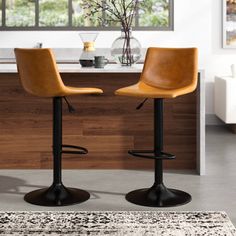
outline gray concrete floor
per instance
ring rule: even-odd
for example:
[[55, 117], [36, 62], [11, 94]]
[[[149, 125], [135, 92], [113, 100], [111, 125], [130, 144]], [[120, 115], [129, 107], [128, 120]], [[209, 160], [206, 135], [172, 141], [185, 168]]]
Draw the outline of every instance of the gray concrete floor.
[[206, 157], [207, 175], [201, 177], [193, 173], [179, 172], [168, 172], [164, 174], [165, 183], [168, 187], [180, 189], [191, 193], [193, 199], [191, 203], [180, 207], [158, 209], [138, 206], [132, 204], [126, 201], [124, 197], [127, 192], [139, 188], [148, 187], [152, 185], [153, 181], [153, 173], [149, 171], [113, 170], [67, 170], [63, 171], [64, 185], [71, 186], [88, 190], [91, 194], [91, 199], [83, 204], [64, 207], [50, 208], [31, 205], [23, 201], [24, 194], [35, 189], [47, 186], [51, 181], [51, 171], [47, 170], [0, 170], [0, 210], [4, 211], [9, 210], [71, 210], [80, 211], [103, 210], [141, 210], [186, 211], [198, 211], [203, 210], [216, 211], [226, 211], [236, 226], [236, 135], [231, 133], [225, 127], [208, 127], [206, 139]]

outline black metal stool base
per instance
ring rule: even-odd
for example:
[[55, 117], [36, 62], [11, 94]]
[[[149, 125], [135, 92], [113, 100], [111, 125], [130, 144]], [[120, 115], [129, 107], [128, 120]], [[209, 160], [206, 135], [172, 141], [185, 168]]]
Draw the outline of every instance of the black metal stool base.
[[126, 200], [132, 203], [139, 205], [151, 207], [172, 207], [176, 206], [183, 205], [191, 201], [191, 195], [185, 192], [179, 190], [166, 188], [163, 184], [159, 184], [161, 185], [154, 186], [148, 189], [140, 189], [129, 192], [126, 196]]
[[66, 188], [65, 186], [61, 185], [55, 185], [57, 186], [52, 185], [51, 187], [37, 190], [31, 192], [25, 195], [24, 200], [29, 203], [36, 205], [45, 206], [65, 206], [84, 202], [90, 198], [90, 194], [86, 191], [74, 188]]

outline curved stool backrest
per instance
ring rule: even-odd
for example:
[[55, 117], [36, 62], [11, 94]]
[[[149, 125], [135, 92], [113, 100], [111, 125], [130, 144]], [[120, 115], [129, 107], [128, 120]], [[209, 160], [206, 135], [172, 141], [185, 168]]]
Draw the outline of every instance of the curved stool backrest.
[[64, 87], [64, 85], [60, 76], [59, 72], [57, 68], [56, 62], [51, 49], [14, 49], [15, 53], [18, 71], [19, 73], [21, 82], [23, 87], [27, 92], [36, 96], [45, 97], [54, 97], [58, 96]]
[[146, 57], [143, 71], [140, 80], [147, 84], [151, 86], [160, 88], [165, 89], [177, 89], [192, 86], [192, 91], [194, 91], [197, 85], [198, 63], [198, 52], [197, 48], [149, 48]]

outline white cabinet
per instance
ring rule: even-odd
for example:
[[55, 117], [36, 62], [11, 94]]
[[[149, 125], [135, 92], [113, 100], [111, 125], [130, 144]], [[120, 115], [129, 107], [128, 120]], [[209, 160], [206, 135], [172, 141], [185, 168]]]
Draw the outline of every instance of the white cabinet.
[[236, 124], [236, 78], [230, 77], [215, 77], [215, 93], [214, 100], [215, 114], [223, 121], [227, 124]]

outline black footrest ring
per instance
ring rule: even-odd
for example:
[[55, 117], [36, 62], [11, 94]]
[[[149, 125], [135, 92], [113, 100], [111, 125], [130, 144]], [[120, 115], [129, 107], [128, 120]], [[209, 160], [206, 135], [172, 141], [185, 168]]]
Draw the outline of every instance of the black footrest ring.
[[133, 156], [138, 157], [150, 159], [154, 159], [167, 160], [171, 160], [175, 159], [175, 156], [171, 154], [163, 152], [162, 151], [160, 156], [157, 156], [155, 155], [153, 150], [131, 150], [127, 152], [129, 153], [129, 154]]
[[88, 152], [89, 151], [85, 148], [79, 146], [71, 145], [62, 145], [62, 148], [67, 148], [79, 150], [79, 151], [63, 150], [62, 149], [62, 153], [71, 154], [87, 154]]

